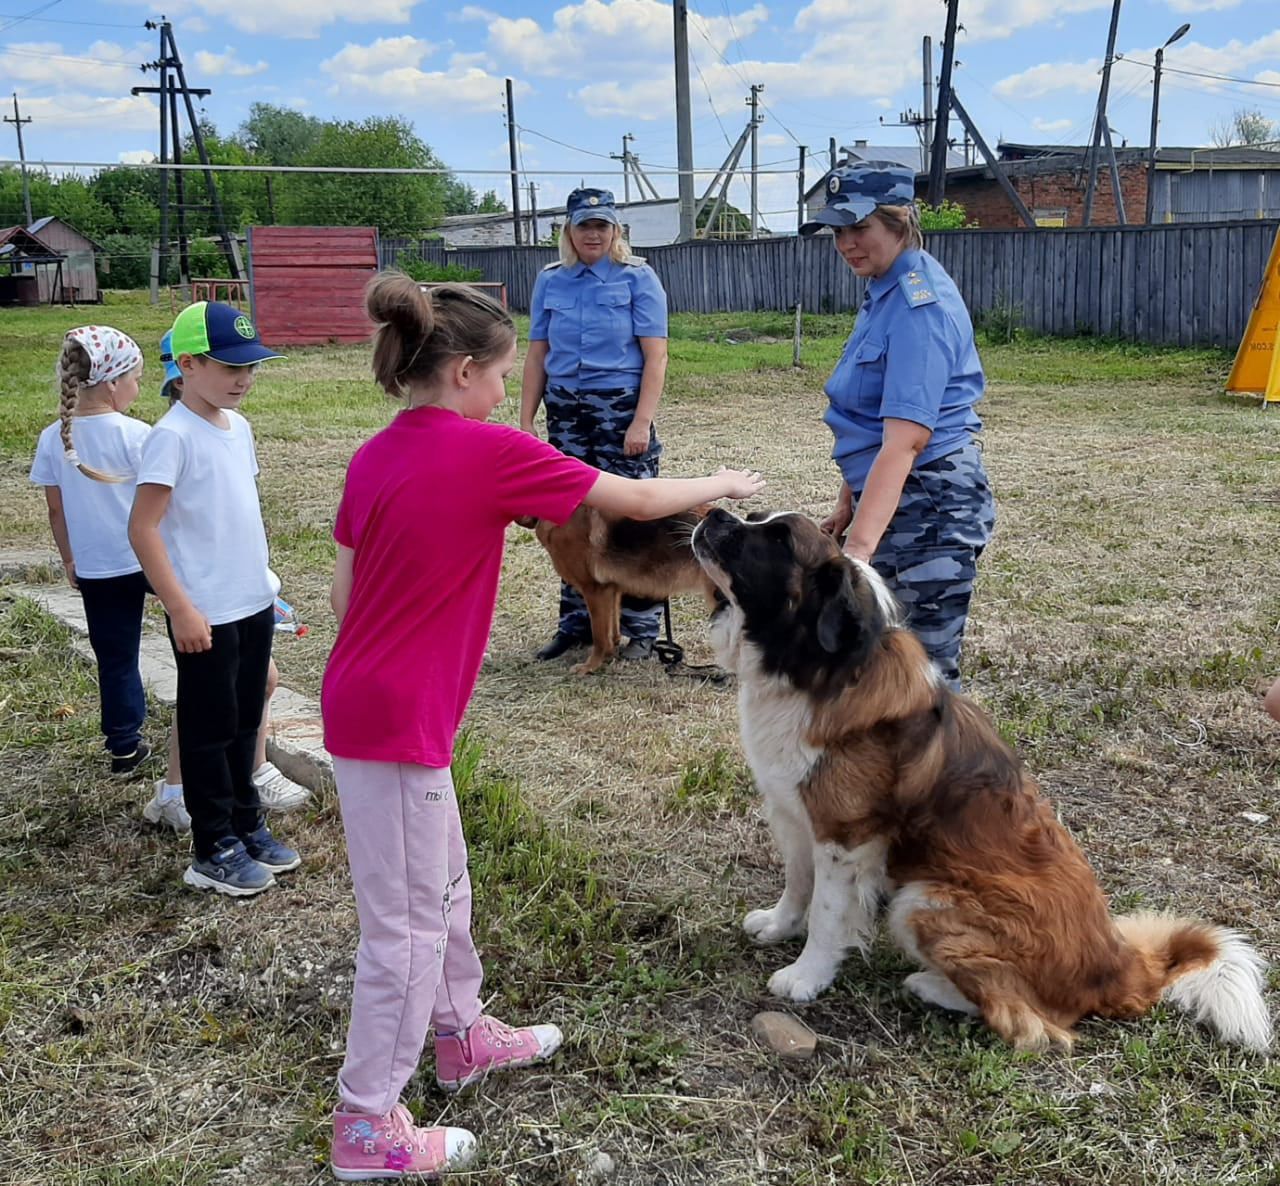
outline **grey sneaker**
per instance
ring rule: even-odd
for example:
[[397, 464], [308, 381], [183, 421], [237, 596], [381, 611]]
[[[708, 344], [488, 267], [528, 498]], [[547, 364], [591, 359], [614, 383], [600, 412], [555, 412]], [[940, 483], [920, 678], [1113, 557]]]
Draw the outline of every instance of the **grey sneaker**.
[[258, 829], [242, 838], [244, 847], [251, 858], [272, 874], [290, 871], [302, 864], [300, 855], [274, 837], [266, 825], [262, 824]]
[[150, 823], [167, 825], [177, 833], [188, 833], [191, 829], [191, 820], [181, 796], [161, 797], [166, 784], [163, 778], [154, 783], [155, 790], [152, 799], [145, 804], [142, 810], [143, 817]]
[[237, 839], [223, 842], [208, 859], [195, 858], [183, 875], [184, 883], [196, 889], [212, 891], [232, 896], [252, 896], [274, 885], [275, 881], [272, 871], [250, 856], [243, 842]]
[[266, 762], [253, 772], [253, 781], [258, 790], [260, 804], [263, 809], [280, 812], [288, 812], [303, 806], [311, 797], [310, 790], [285, 776], [272, 762]]

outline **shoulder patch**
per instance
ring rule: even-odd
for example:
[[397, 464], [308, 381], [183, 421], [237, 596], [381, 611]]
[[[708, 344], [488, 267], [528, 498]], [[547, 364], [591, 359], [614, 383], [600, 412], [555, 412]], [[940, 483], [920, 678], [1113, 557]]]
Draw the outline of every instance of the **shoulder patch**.
[[917, 307], [936, 303], [938, 299], [934, 286], [925, 272], [918, 270], [910, 270], [900, 278], [899, 285], [906, 299], [908, 306]]
[[562, 262], [557, 260], [544, 266], [540, 271], [548, 271], [560, 268], [562, 266]]

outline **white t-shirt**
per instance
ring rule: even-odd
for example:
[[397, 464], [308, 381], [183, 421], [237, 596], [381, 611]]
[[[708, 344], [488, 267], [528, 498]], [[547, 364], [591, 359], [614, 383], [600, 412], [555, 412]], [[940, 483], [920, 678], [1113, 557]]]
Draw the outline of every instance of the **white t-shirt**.
[[59, 488], [77, 576], [93, 580], [132, 574], [142, 569], [128, 541], [128, 523], [143, 444], [150, 430], [145, 422], [114, 412], [72, 418], [72, 440], [81, 462], [103, 474], [126, 479], [120, 482], [101, 482], [85, 475], [66, 458], [60, 435], [60, 422], [48, 426], [39, 437], [30, 476], [33, 484]]
[[160, 523], [160, 533], [179, 583], [212, 626], [244, 619], [272, 605], [275, 596], [268, 577], [268, 552], [256, 482], [258, 468], [252, 433], [247, 421], [235, 411], [224, 411], [230, 426], [222, 430], [177, 402], [157, 423], [144, 443], [137, 484], [157, 484], [172, 488], [170, 503]]

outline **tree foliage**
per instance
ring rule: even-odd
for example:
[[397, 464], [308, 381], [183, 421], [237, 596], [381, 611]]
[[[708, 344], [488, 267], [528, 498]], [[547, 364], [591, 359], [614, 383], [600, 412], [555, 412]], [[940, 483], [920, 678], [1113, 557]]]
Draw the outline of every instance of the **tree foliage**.
[[960, 229], [977, 226], [976, 221], [969, 221], [964, 205], [945, 199], [937, 206], [932, 206], [925, 202], [917, 202], [921, 228], [925, 231], [939, 231]]
[[1210, 142], [1217, 147], [1248, 146], [1280, 141], [1280, 122], [1273, 123], [1259, 108], [1237, 108], [1230, 120], [1217, 122], [1210, 128]]

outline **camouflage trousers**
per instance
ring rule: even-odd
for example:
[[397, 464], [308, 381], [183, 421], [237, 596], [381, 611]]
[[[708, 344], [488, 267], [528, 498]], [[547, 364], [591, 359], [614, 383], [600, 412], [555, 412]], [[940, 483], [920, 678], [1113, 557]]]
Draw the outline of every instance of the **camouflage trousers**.
[[[608, 473], [635, 479], [657, 478], [662, 447], [652, 426], [647, 451], [631, 457], [624, 455], [624, 437], [636, 411], [638, 388], [575, 391], [548, 383], [544, 396], [547, 418], [548, 441], [560, 451]], [[621, 609], [621, 633], [631, 639], [657, 639], [661, 603], [625, 597]], [[587, 640], [591, 635], [589, 614], [580, 592], [562, 581], [559, 614], [559, 632]]]
[[995, 517], [994, 503], [978, 444], [972, 444], [915, 468], [908, 477], [897, 509], [871, 562], [888, 583], [906, 613], [909, 624], [951, 688], [960, 690], [959, 657], [976, 574], [976, 563], [992, 534]]

